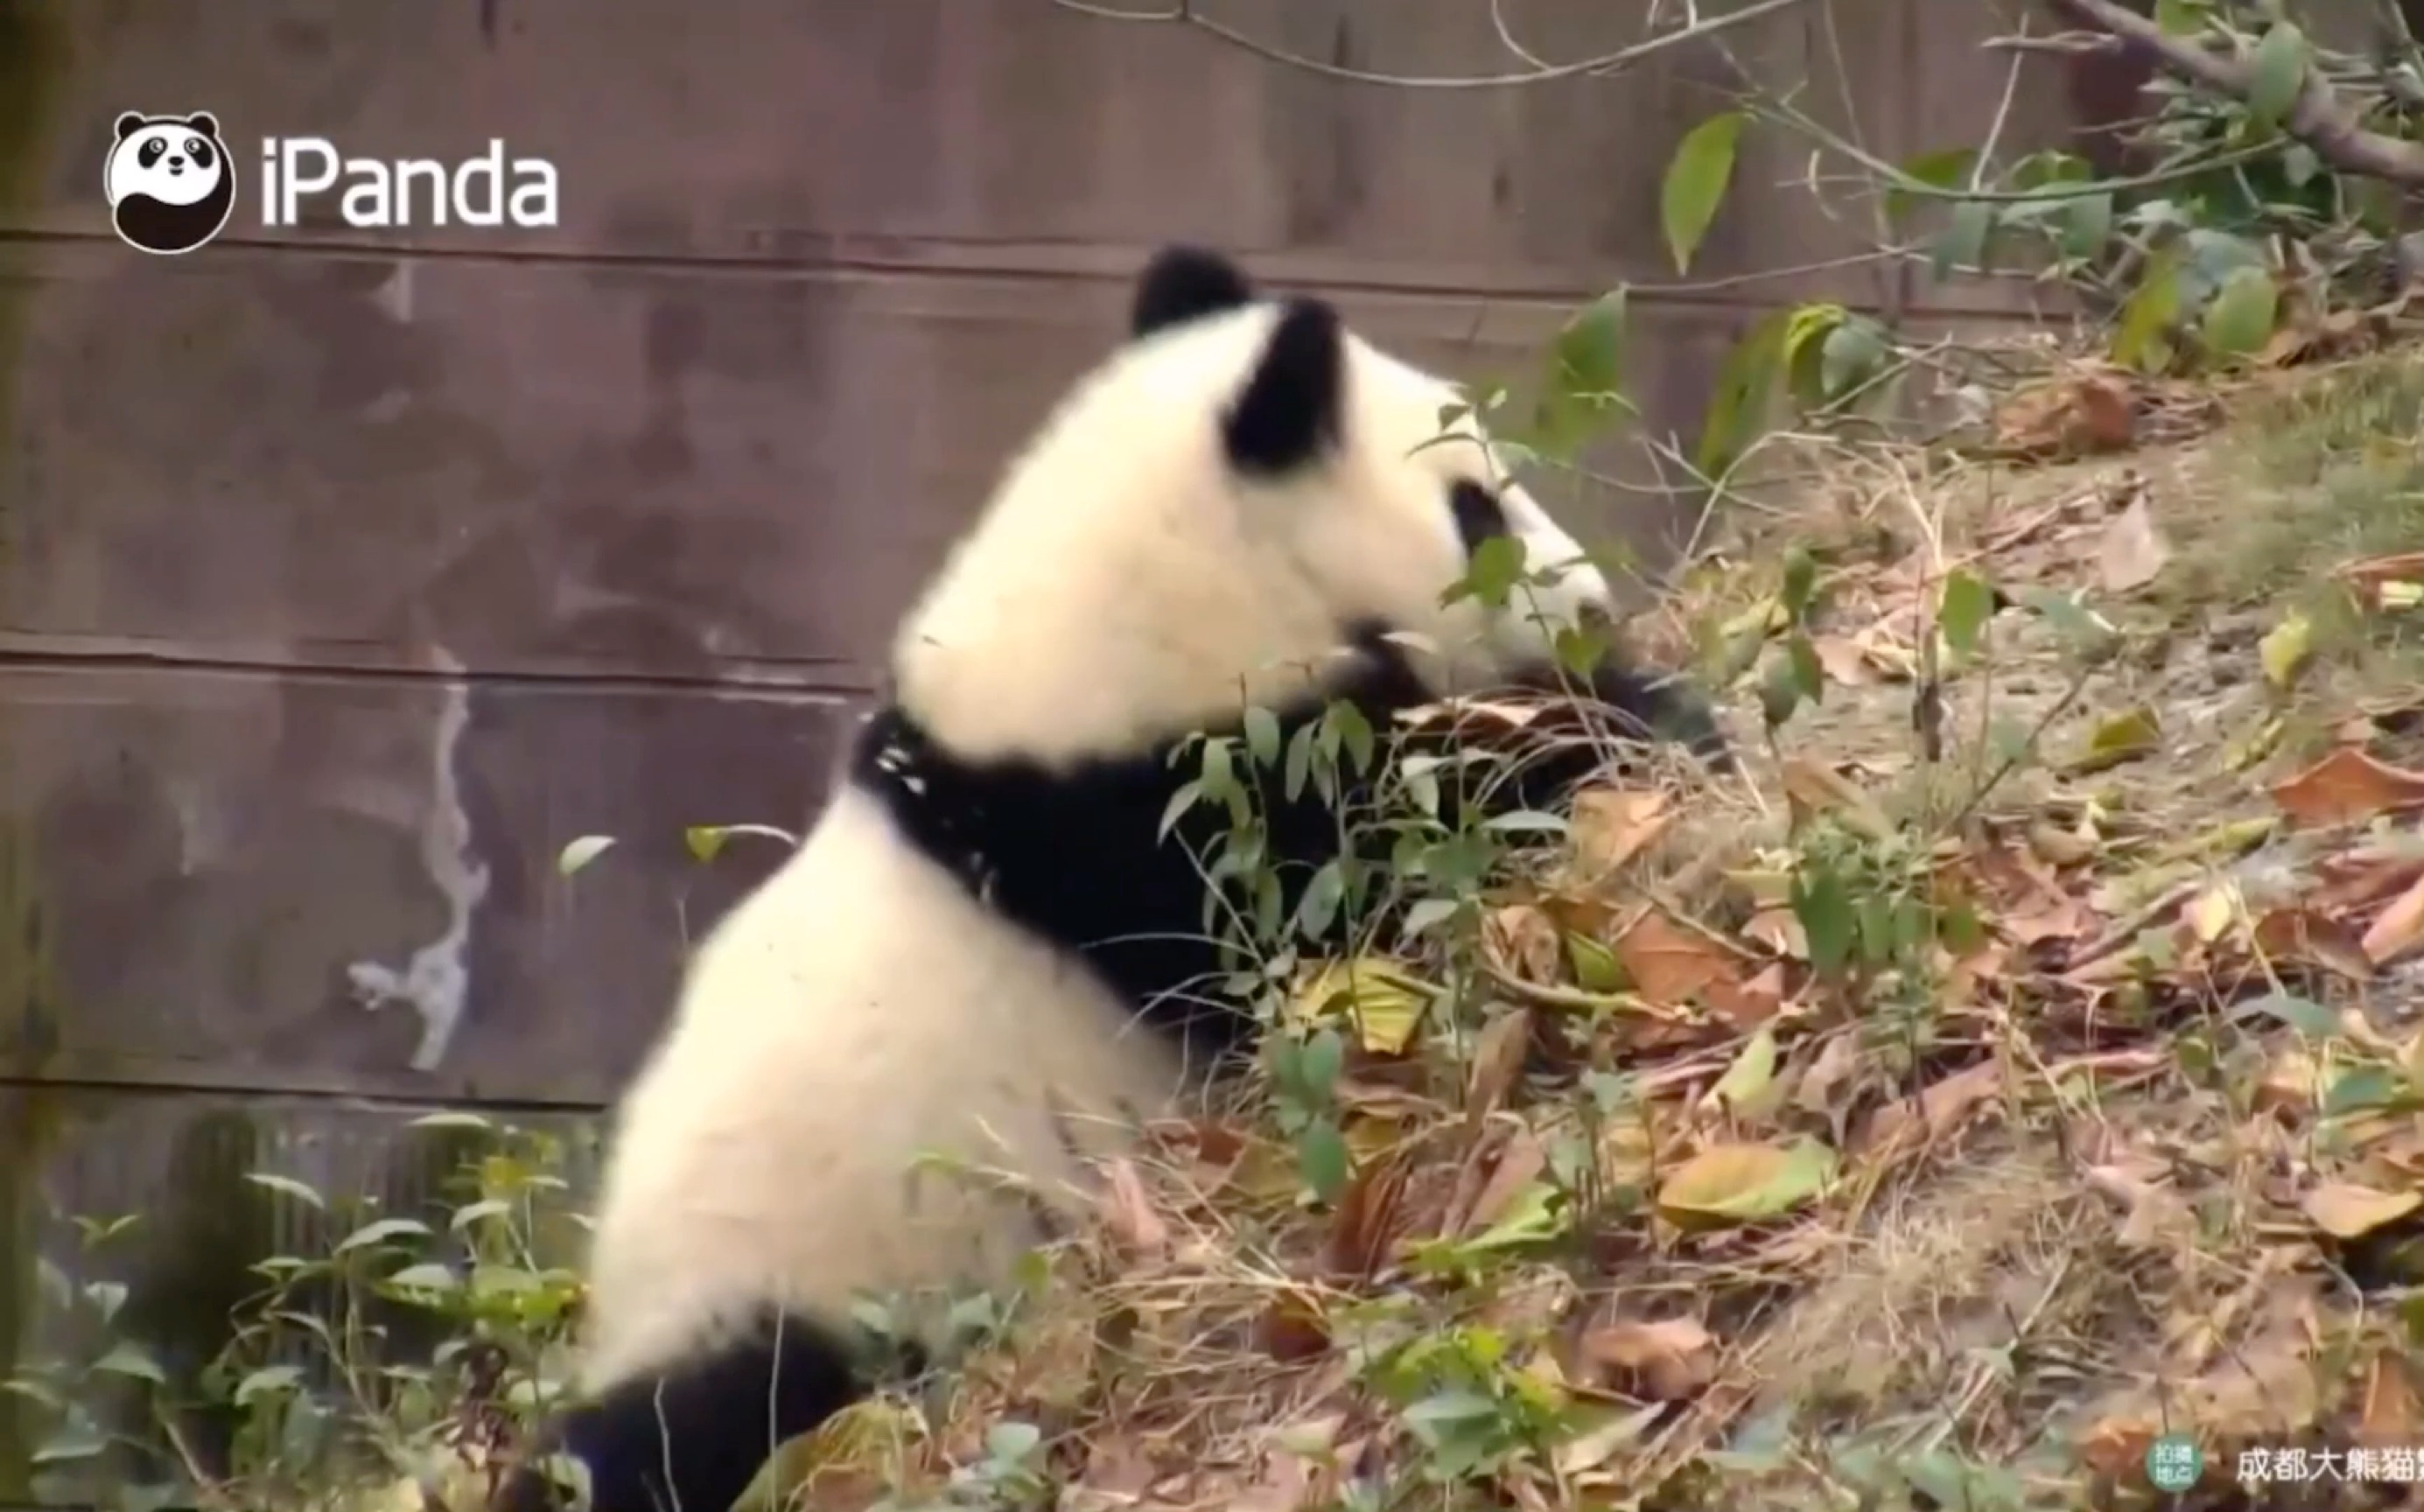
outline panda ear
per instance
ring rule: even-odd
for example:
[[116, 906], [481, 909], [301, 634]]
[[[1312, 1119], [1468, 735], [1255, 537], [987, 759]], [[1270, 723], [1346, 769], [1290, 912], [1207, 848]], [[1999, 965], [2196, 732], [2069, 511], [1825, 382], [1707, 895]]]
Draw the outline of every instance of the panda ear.
[[124, 141], [146, 123], [146, 118], [138, 112], [127, 111], [117, 118], [115, 124], [116, 139]]
[[1255, 297], [1252, 284], [1241, 269], [1220, 252], [1186, 245], [1172, 245], [1157, 253], [1140, 277], [1131, 303], [1130, 337], [1142, 338], [1155, 332], [1247, 305]]
[[219, 138], [219, 128], [215, 117], [207, 111], [194, 113], [186, 118], [186, 125], [215, 139]]
[[1298, 299], [1287, 302], [1243, 389], [1222, 416], [1222, 438], [1229, 464], [1242, 474], [1267, 478], [1281, 476], [1316, 462], [1337, 443], [1342, 432], [1346, 357], [1344, 326], [1334, 307], [1318, 299]]

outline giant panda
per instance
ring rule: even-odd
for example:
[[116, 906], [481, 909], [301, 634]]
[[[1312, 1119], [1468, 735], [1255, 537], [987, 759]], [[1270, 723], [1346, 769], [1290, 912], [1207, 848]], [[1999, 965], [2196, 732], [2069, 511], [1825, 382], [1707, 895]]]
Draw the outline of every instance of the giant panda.
[[[1249, 703], [1293, 727], [1335, 697], [1356, 701], [1375, 727], [1447, 690], [1554, 681], [1551, 628], [1610, 612], [1605, 578], [1578, 565], [1525, 613], [1441, 601], [1483, 540], [1511, 532], [1534, 565], [1578, 561], [1579, 547], [1498, 470], [1475, 431], [1435, 445], [1450, 385], [1366, 343], [1320, 298], [1267, 298], [1221, 254], [1172, 246], [1151, 259], [1131, 294], [1131, 338], [1060, 402], [896, 633], [883, 703], [857, 732], [830, 803], [788, 862], [712, 929], [694, 952], [672, 1023], [622, 1100], [594, 1224], [578, 1400], [534, 1446], [583, 1463], [597, 1512], [725, 1512], [777, 1443], [810, 1429], [862, 1393], [853, 1296], [998, 1278], [1055, 1209], [1083, 1192], [1087, 1164], [1252, 1030], [1247, 1014], [1202, 1002], [1217, 948], [1202, 936], [1201, 828], [1156, 837], [1173, 791], [1194, 770], [1171, 755], [1190, 730], [1237, 727]], [[1731, 761], [1704, 703], [1682, 684], [1609, 670], [1593, 691], [1621, 712], [1671, 730], [1719, 767]], [[1334, 853], [1334, 820], [1310, 796], [1268, 813], [1274, 856], [1315, 863]], [[917, 1167], [928, 1151], [1024, 1180], [1026, 1200]], [[551, 1493], [527, 1465], [497, 1505], [530, 1512]]]

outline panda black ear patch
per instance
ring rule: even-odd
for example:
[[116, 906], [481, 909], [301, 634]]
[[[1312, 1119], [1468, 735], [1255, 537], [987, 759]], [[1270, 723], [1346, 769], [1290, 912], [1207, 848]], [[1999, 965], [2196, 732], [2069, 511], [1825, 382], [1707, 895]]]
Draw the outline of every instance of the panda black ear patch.
[[120, 114], [115, 122], [116, 138], [122, 141], [147, 123], [147, 118], [137, 112], [129, 111]]
[[1157, 253], [1140, 275], [1132, 299], [1130, 325], [1131, 338], [1142, 338], [1160, 330], [1244, 306], [1255, 298], [1252, 283], [1236, 264], [1218, 251], [1181, 244], [1167, 247]]
[[1244, 388], [1222, 416], [1222, 441], [1231, 465], [1241, 473], [1268, 478], [1283, 475], [1312, 463], [1337, 443], [1341, 431], [1345, 377], [1345, 333], [1336, 309], [1318, 299], [1288, 301]]

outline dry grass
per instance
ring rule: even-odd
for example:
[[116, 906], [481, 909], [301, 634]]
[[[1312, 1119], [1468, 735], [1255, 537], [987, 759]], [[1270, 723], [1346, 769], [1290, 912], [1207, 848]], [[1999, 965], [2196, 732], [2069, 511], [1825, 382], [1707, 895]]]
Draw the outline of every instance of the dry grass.
[[[1101, 1224], [1040, 1270], [1002, 1344], [971, 1359], [947, 1396], [872, 1403], [786, 1457], [817, 1505], [927, 1497], [1084, 1507], [1378, 1507], [1405, 1502], [1679, 1507], [2152, 1505], [2142, 1466], [2157, 1433], [2190, 1431], [2209, 1456], [2193, 1507], [2400, 1505], [2407, 1490], [2327, 1478], [2247, 1490], [2232, 1479], [2242, 1448], [2422, 1448], [2423, 1197], [2424, 967], [2407, 947], [2424, 936], [2424, 793], [2370, 792], [2344, 753], [2424, 765], [2424, 612], [2353, 597], [2344, 563], [2424, 548], [2424, 361], [2394, 355], [2225, 393], [2193, 434], [2100, 461], [2030, 469], [1957, 464], [1886, 448], [1829, 453], [1810, 502], [1722, 554], [1684, 595], [1695, 619], [1756, 621], [1788, 541], [1818, 554], [1824, 605], [1808, 626], [1829, 686], [1762, 752], [1754, 696], [1731, 698], [1753, 771], [1730, 784], [1675, 781], [1597, 797], [1553, 868], [1492, 895], [1476, 994], [1430, 1005], [1404, 1053], [1355, 1052], [1336, 1090], [1356, 1174], [1337, 1203], [1309, 1205], [1259, 1081], [1233, 1106], [1171, 1125], [1110, 1182]], [[1782, 899], [1791, 875], [1843, 854], [1970, 900], [1984, 934], [1838, 980], [1813, 969], [1808, 920]], [[2081, 590], [2113, 632], [2090, 647], [2043, 613], [2001, 613], [1972, 663], [1923, 650], [1944, 575], [1961, 569], [2015, 597]], [[1942, 748], [1923, 760], [1911, 709], [1932, 658], [1942, 670]], [[2081, 760], [2136, 709], [2155, 740]], [[1586, 984], [1573, 934], [1594, 943], [1621, 980]], [[2306, 650], [2294, 677], [2277, 678], [2289, 632], [2302, 618]], [[2336, 750], [2341, 762], [2302, 785], [2275, 786]]]

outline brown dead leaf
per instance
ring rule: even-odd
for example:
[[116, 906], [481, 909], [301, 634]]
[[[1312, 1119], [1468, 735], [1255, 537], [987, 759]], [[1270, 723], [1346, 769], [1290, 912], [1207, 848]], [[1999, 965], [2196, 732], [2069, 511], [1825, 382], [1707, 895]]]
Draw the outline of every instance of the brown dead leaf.
[[1258, 1345], [1269, 1358], [1284, 1362], [1300, 1361], [1323, 1354], [1330, 1346], [1326, 1317], [1317, 1298], [1299, 1286], [1281, 1287], [1257, 1324]]
[[2298, 963], [2318, 965], [2360, 981], [2373, 975], [2373, 967], [2357, 934], [2345, 922], [2308, 907], [2275, 909], [2259, 919], [2254, 931], [2255, 945], [2273, 963]]
[[1863, 1154], [1876, 1154], [1919, 1143], [1932, 1143], [1953, 1135], [1976, 1108], [1999, 1096], [2003, 1085], [2003, 1063], [1991, 1059], [1935, 1081], [1914, 1098], [1898, 1098], [1874, 1109], [1854, 1144]]
[[1323, 1271], [1332, 1280], [1348, 1284], [1368, 1281], [1379, 1273], [1402, 1230], [1405, 1196], [1410, 1170], [1405, 1159], [1385, 1159], [1360, 1167], [1340, 1197], [1322, 1251]]
[[2097, 1476], [2117, 1480], [2142, 1474], [2147, 1450], [2163, 1430], [2159, 1422], [2131, 1415], [2101, 1420], [2090, 1425], [2077, 1440], [2076, 1446], [2081, 1462]]
[[2197, 1232], [2194, 1215], [2168, 1180], [2169, 1165], [2161, 1160], [2124, 1149], [2110, 1161], [2086, 1167], [2088, 1185], [2118, 1202], [2127, 1213], [2117, 1237], [2126, 1248], [2155, 1250], [2174, 1249], [2184, 1236]]
[[2316, 1106], [2324, 1085], [2322, 1070], [2303, 1049], [2288, 1047], [2268, 1063], [2255, 1089], [2251, 1106], [2257, 1111], [2302, 1115]]
[[2424, 877], [2420, 877], [2377, 918], [2359, 942], [2364, 957], [2378, 968], [2424, 945]]
[[1085, 1442], [1086, 1461], [1076, 1485], [1071, 1488], [1074, 1504], [1070, 1512], [1106, 1512], [1112, 1508], [1134, 1506], [1142, 1501], [1161, 1473], [1153, 1457], [1141, 1444], [1124, 1437], [1110, 1439], [1091, 1436]]
[[2274, 786], [2272, 792], [2276, 804], [2298, 823], [2319, 827], [2365, 820], [2376, 815], [2424, 804], [2424, 773], [2390, 766], [2361, 751], [2341, 746], [2304, 772]]
[[1467, 1087], [1467, 1118], [1476, 1122], [1494, 1111], [1520, 1078], [1525, 1063], [1532, 1032], [1532, 1016], [1528, 1010], [1515, 1009], [1491, 1018], [1475, 1038]]
[[1496, 1163], [1479, 1188], [1461, 1228], [1466, 1234], [1485, 1231], [1507, 1215], [1520, 1195], [1548, 1168], [1547, 1151], [1527, 1125], [1516, 1124], [1500, 1149]]
[[1610, 1384], [1645, 1400], [1669, 1402], [1689, 1399], [1714, 1378], [1718, 1362], [1715, 1339], [1698, 1320], [1685, 1317], [1656, 1321], [1617, 1321], [1590, 1330], [1581, 1341], [1580, 1352], [1586, 1361], [1606, 1373]]
[[1891, 824], [1853, 780], [1818, 762], [1798, 756], [1785, 758], [1779, 773], [1796, 822], [1817, 813], [1833, 813], [1851, 827], [1872, 838], [1883, 839], [1894, 832]]
[[1519, 980], [1539, 984], [1554, 984], [1559, 979], [1564, 950], [1557, 927], [1543, 910], [1529, 904], [1514, 904], [1495, 910], [1485, 919], [1486, 945], [1509, 974]]
[[1747, 1033], [1773, 1020], [1784, 1008], [1785, 979], [1781, 963], [1772, 963], [1746, 981], [1736, 982], [1728, 978], [1714, 980], [1703, 990], [1706, 1002], [1713, 1014], [1732, 1030]]
[[1124, 1155], [1108, 1161], [1106, 1184], [1102, 1195], [1104, 1227], [1122, 1250], [1131, 1258], [1141, 1259], [1167, 1254], [1172, 1238], [1169, 1225], [1156, 1210], [1134, 1163]]
[[2153, 520], [2145, 490], [2140, 488], [2129, 503], [2108, 524], [2099, 548], [2099, 567], [2102, 583], [2107, 592], [2125, 593], [2154, 581], [2170, 560], [2170, 552]]
[[2026, 837], [2031, 851], [2040, 859], [2052, 866], [2076, 866], [2093, 860], [2099, 851], [2096, 842], [2063, 829], [2048, 820], [2038, 820], [2027, 825]]
[[2081, 940], [2097, 931], [2096, 915], [2085, 905], [2071, 898], [2039, 894], [2022, 905], [1997, 916], [1994, 924], [2015, 943], [2025, 947], [2048, 940]]
[[2424, 1197], [2414, 1191], [2385, 1192], [2352, 1183], [2324, 1182], [2306, 1194], [2300, 1206], [2318, 1228], [2338, 1239], [2353, 1240], [2412, 1214], [2424, 1203]]
[[1856, 641], [1839, 636], [1814, 636], [1810, 643], [1829, 681], [1848, 686], [1865, 686], [1877, 680], [1866, 650]]
[[1806, 962], [1809, 955], [1806, 932], [1797, 916], [1790, 907], [1778, 906], [1761, 910], [1745, 922], [1741, 931], [1743, 935], [1778, 955]]
[[2402, 1447], [2417, 1443], [2424, 1418], [2412, 1371], [2399, 1350], [2386, 1348], [2376, 1353], [2368, 1367], [2355, 1437], [2369, 1447]]
[[1678, 924], [1661, 910], [1648, 909], [1613, 945], [1613, 949], [1644, 999], [1655, 1007], [1682, 1007], [1714, 982], [1738, 982], [1733, 957], [1722, 946], [1703, 933]]
[[1570, 826], [1578, 885], [1588, 885], [1613, 876], [1660, 836], [1673, 820], [1665, 791], [1602, 788], [1584, 791], [1574, 798]]
[[2312, 897], [2313, 907], [2337, 912], [2364, 910], [2404, 890], [2416, 880], [2424, 877], [2424, 859], [2370, 848], [2318, 861], [2315, 869], [2324, 883]]
[[1855, 1081], [1862, 1066], [1862, 1056], [1858, 1036], [1850, 1032], [1836, 1032], [1826, 1039], [1817, 1057], [1801, 1078], [1794, 1095], [1795, 1105], [1808, 1112], [1835, 1114], [1839, 1106], [1838, 1091]]
[[2134, 442], [2136, 428], [2134, 395], [2118, 374], [2107, 372], [2073, 373], [2017, 390], [1997, 407], [1994, 428], [1996, 449], [2017, 457], [2042, 461], [2126, 449]]

